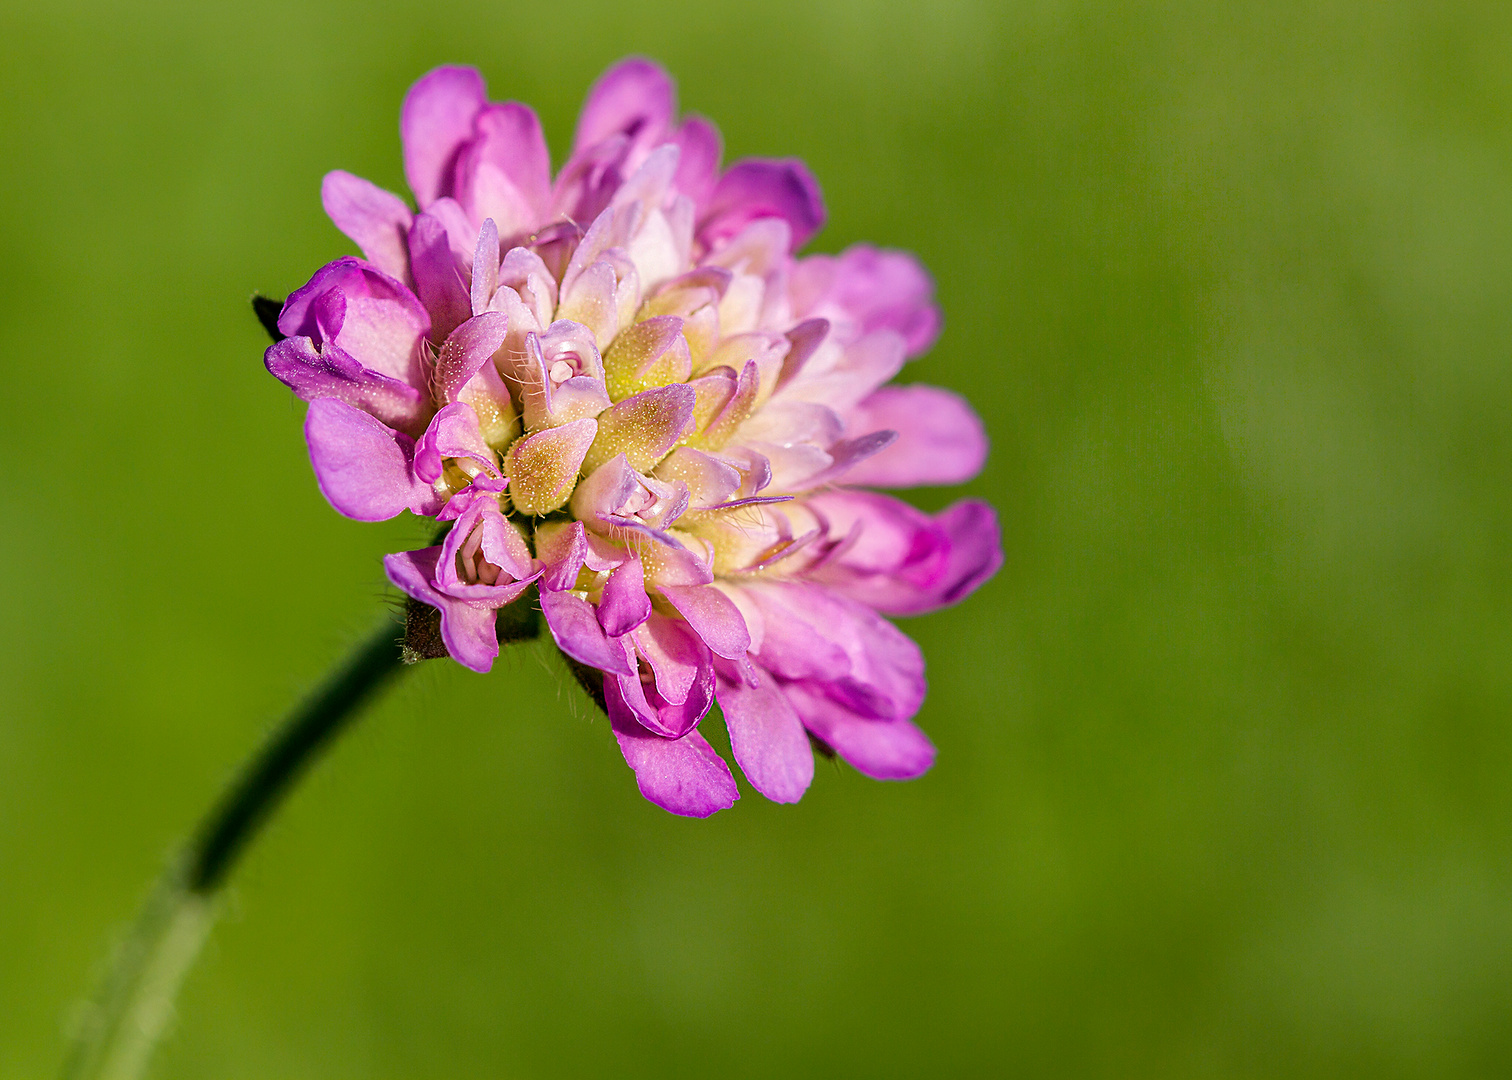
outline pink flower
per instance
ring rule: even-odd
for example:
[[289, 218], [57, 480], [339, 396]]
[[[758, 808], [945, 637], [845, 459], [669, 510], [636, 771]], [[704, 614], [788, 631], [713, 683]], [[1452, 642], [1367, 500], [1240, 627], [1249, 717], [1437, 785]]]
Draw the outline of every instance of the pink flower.
[[812, 738], [870, 777], [904, 780], [929, 769], [935, 749], [912, 721], [926, 694], [920, 650], [883, 615], [919, 614], [963, 599], [1001, 564], [995, 512], [972, 499], [932, 516], [870, 488], [959, 483], [978, 473], [987, 449], [981, 423], [963, 399], [942, 389], [888, 382], [935, 340], [940, 324], [929, 277], [910, 255], [860, 245], [835, 256], [793, 254], [825, 220], [818, 185], [800, 161], [750, 159], [721, 170], [719, 133], [700, 117], [677, 118], [673, 83], [655, 63], [633, 58], [610, 68], [588, 95], [569, 159], [554, 179], [537, 117], [520, 103], [489, 103], [477, 72], [448, 66], [428, 74], [409, 91], [402, 113], [405, 172], [419, 209], [349, 173], [331, 172], [321, 187], [325, 210], [365, 255], [328, 264], [284, 304], [267, 368], [310, 404], [305, 430], [319, 487], [341, 514], [376, 521], [407, 511], [454, 523], [440, 545], [387, 557], [388, 577], [413, 599], [438, 608], [449, 655], [480, 673], [498, 656], [495, 613], [534, 587], [553, 638], [601, 698], [643, 795], [674, 813], [707, 817], [739, 797], [730, 769], [697, 730], [715, 700], [724, 714], [735, 759], [755, 788], [773, 801], [798, 801], [813, 778]]

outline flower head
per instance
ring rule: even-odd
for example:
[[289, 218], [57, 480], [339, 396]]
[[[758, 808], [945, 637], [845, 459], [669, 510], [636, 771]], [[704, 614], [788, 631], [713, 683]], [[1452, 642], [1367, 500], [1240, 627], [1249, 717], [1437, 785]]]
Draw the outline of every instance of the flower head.
[[988, 505], [968, 499], [932, 516], [870, 489], [956, 483], [977, 474], [987, 449], [980, 421], [959, 396], [929, 386], [889, 384], [907, 360], [928, 349], [940, 329], [930, 279], [910, 255], [858, 245], [837, 256], [795, 254], [825, 220], [818, 184], [798, 160], [747, 159], [722, 169], [719, 133], [707, 120], [677, 117], [674, 84], [656, 64], [633, 58], [611, 68], [589, 93], [568, 160], [553, 179], [539, 121], [525, 105], [489, 102], [477, 71], [450, 66], [429, 73], [408, 92], [401, 117], [405, 173], [418, 207], [353, 175], [333, 171], [321, 186], [326, 212], [364, 253], [328, 264], [284, 303], [266, 367], [310, 405], [304, 427], [319, 488], [341, 514], [376, 521], [408, 511], [452, 524], [439, 545], [386, 557], [388, 577], [413, 600], [438, 609], [445, 650], [461, 664], [484, 673], [498, 654], [495, 613], [534, 594], [556, 643], [603, 705], [644, 796], [672, 812], [705, 817], [739, 797], [729, 767], [697, 730], [713, 703], [721, 705], [735, 758], [754, 788], [775, 801], [796, 802], [813, 779], [812, 739], [873, 778], [908, 779], [929, 769], [935, 750], [911, 720], [926, 694], [920, 650], [883, 615], [913, 615], [961, 600], [1001, 563], [996, 517]]

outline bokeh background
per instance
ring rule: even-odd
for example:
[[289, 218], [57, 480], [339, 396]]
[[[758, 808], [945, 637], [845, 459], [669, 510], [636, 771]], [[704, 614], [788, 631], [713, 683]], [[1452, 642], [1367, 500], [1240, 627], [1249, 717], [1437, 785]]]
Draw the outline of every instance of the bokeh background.
[[928, 655], [932, 689], [920, 719], [942, 751], [927, 779], [895, 786], [826, 766], [797, 808], [747, 798], [706, 823], [671, 818], [640, 799], [606, 727], [545, 648], [519, 649], [484, 678], [438, 661], [415, 672], [316, 768], [251, 854], [154, 1069], [159, 1078], [722, 1076], [1478, 1077], [1512, 1072], [1512, 6], [1503, 3], [935, 1], [509, 5], [497, 3], [21, 4], [0, 7], [0, 598], [0, 1076], [48, 1077], [57, 1067], [70, 1014], [169, 851], [272, 722], [374, 623], [387, 598], [379, 555], [425, 538], [412, 519], [370, 526], [340, 520], [318, 496], [300, 440], [301, 405], [264, 373], [249, 293], [284, 294], [348, 246], [319, 211], [319, 176], [339, 166], [402, 190], [396, 110], [409, 82], [442, 61], [478, 64], [496, 96], [534, 103], [560, 156], [586, 86], [615, 57], [643, 51], [675, 71], [685, 104], [722, 125], [729, 154], [800, 154], [821, 178], [832, 214], [816, 250], [868, 239], [917, 251], [937, 276], [947, 333], [907, 374], [970, 394], [995, 440], [987, 471], [960, 491], [915, 493], [931, 509], [965, 492], [994, 500], [1005, 524], [1006, 567], [967, 605], [906, 624]]

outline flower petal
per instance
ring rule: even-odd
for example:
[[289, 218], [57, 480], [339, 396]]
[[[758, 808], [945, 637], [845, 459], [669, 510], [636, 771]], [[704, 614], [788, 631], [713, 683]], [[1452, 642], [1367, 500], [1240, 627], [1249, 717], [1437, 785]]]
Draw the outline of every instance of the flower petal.
[[458, 152], [473, 135], [475, 117], [486, 103], [486, 87], [481, 75], [471, 67], [446, 66], [434, 70], [423, 77], [410, 89], [403, 103], [400, 123], [406, 179], [422, 210], [438, 198], [451, 194], [452, 175]]
[[436, 395], [442, 401], [451, 402], [471, 378], [504, 344], [508, 329], [508, 317], [501, 312], [486, 311], [463, 322], [447, 337], [437, 357], [433, 377]]
[[510, 494], [517, 511], [534, 516], [548, 513], [564, 504], [571, 495], [579, 469], [597, 430], [594, 419], [582, 419], [532, 434], [511, 444], [506, 456], [505, 470], [510, 479]]
[[579, 118], [573, 144], [573, 156], [615, 135], [624, 134], [646, 147], [660, 142], [676, 112], [676, 92], [671, 78], [661, 66], [645, 58], [631, 57], [613, 66], [598, 79], [590, 91]]
[[441, 633], [449, 655], [464, 666], [479, 673], [487, 673], [500, 652], [495, 630], [496, 607], [454, 599], [435, 589], [432, 584], [441, 547], [434, 547], [384, 556], [384, 565], [389, 580], [414, 599], [439, 609], [441, 616]]
[[716, 695], [726, 722], [735, 759], [751, 784], [764, 796], [775, 802], [792, 803], [799, 801], [812, 782], [814, 774], [814, 756], [802, 723], [792, 706], [769, 674], [757, 666], [758, 687], [751, 687], [741, 678], [728, 676], [723, 668], [717, 670]]
[[739, 797], [739, 791], [726, 763], [697, 731], [693, 730], [677, 739], [668, 739], [654, 734], [639, 723], [625, 701], [616, 680], [606, 678], [604, 687], [607, 710], [616, 739], [627, 762], [635, 773], [639, 790], [649, 801], [675, 814], [702, 818], [732, 806]]
[[[459, 258], [449, 230], [441, 214], [428, 209], [415, 218], [408, 236], [412, 272], [417, 294], [431, 315], [431, 340], [439, 343], [471, 316], [470, 288], [464, 280]], [[475, 244], [469, 246], [466, 258], [469, 268]]]
[[598, 608], [598, 617], [607, 634], [612, 637], [622, 636], [644, 623], [652, 611], [650, 599], [646, 593], [642, 565], [639, 558], [632, 557], [613, 571], [603, 589]]
[[[634, 675], [634, 671], [619, 644], [609, 640], [599, 622], [593, 606], [586, 600], [570, 592], [544, 589], [539, 593], [542, 610], [551, 633], [561, 651], [583, 664], [617, 675]], [[606, 691], [611, 680], [606, 680]]]
[[417, 478], [413, 469], [414, 439], [389, 428], [365, 412], [334, 398], [319, 398], [311, 402], [305, 422], [305, 432], [318, 485], [332, 506], [345, 516], [362, 521], [388, 520], [407, 508], [417, 514], [434, 515], [442, 508], [433, 490]]
[[699, 226], [699, 234], [704, 243], [713, 246], [736, 235], [751, 222], [760, 218], [775, 217], [787, 222], [791, 230], [790, 251], [802, 247], [822, 225], [825, 219], [824, 203], [817, 182], [804, 164], [797, 159], [763, 159], [751, 158], [737, 162], [720, 178], [703, 213]]
[[337, 346], [329, 345], [318, 352], [309, 337], [286, 337], [265, 352], [265, 367], [303, 400], [334, 399], [342, 401], [375, 417], [386, 425], [405, 430], [419, 430], [428, 410], [425, 396], [412, 386], [368, 369]]
[[416, 445], [414, 466], [417, 477], [429, 484], [441, 479], [445, 458], [459, 458], [473, 461], [483, 469], [497, 476], [498, 468], [492, 451], [484, 440], [479, 427], [477, 415], [470, 405], [459, 402], [444, 407], [437, 413]]
[[941, 323], [940, 313], [933, 301], [933, 283], [928, 273], [911, 254], [858, 243], [837, 256], [820, 255], [802, 259], [795, 265], [790, 288], [795, 312], [799, 317], [824, 317], [836, 324], [837, 332], [850, 340], [879, 329], [890, 329], [904, 337], [908, 356], [915, 356], [927, 350], [938, 335]]
[[950, 391], [926, 385], [890, 385], [879, 388], [857, 405], [846, 419], [847, 429], [853, 432], [892, 429], [898, 433], [897, 441], [864, 462], [859, 463], [846, 475], [846, 484], [897, 487], [956, 484], [971, 479], [982, 469], [989, 445], [980, 419], [964, 399]]
[[885, 780], [915, 779], [929, 770], [935, 760], [935, 749], [923, 732], [908, 719], [878, 720], [865, 718], [846, 708], [815, 687], [802, 683], [793, 683], [782, 688], [806, 727], [860, 772], [874, 779]]
[[400, 281], [408, 281], [409, 275], [407, 236], [412, 220], [411, 211], [402, 199], [353, 174], [338, 170], [327, 174], [322, 180], [321, 197], [324, 209], [337, 228], [356, 243], [370, 263]]
[[658, 590], [688, 623], [715, 655], [730, 659], [737, 659], [745, 655], [751, 644], [751, 638], [739, 609], [723, 592], [709, 585], [683, 586], [664, 585]]

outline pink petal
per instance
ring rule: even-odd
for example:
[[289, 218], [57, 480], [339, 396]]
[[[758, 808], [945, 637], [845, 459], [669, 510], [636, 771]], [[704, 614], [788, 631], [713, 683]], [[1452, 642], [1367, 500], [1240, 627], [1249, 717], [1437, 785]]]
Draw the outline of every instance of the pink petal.
[[427, 483], [434, 483], [442, 477], [445, 458], [468, 458], [497, 476], [497, 463], [492, 451], [483, 439], [475, 411], [467, 404], [459, 402], [444, 407], [433, 418], [417, 444], [414, 459], [414, 465], [417, 476]]
[[486, 89], [482, 76], [473, 68], [448, 66], [436, 69], [420, 79], [409, 91], [402, 106], [400, 125], [406, 178], [419, 206], [424, 209], [437, 198], [451, 194], [452, 173], [459, 149], [473, 136], [474, 119], [486, 102]]
[[646, 593], [642, 565], [639, 558], [631, 558], [612, 572], [603, 589], [598, 609], [598, 617], [607, 635], [614, 637], [622, 636], [644, 623], [651, 614], [651, 602]]
[[[418, 346], [430, 329], [430, 317], [422, 303], [403, 282], [358, 259], [345, 256], [319, 269], [307, 284], [288, 297], [280, 313], [278, 327], [286, 337], [306, 336], [323, 343], [332, 340], [368, 369], [424, 390], [426, 384]], [[341, 315], [330, 325], [338, 307]]]
[[721, 591], [709, 585], [681, 586], [665, 585], [659, 590], [706, 644], [716, 655], [729, 659], [737, 659], [745, 655], [751, 644], [750, 636], [740, 612], [733, 602]]
[[455, 196], [475, 221], [492, 217], [505, 237], [529, 233], [543, 223], [549, 211], [550, 185], [550, 160], [538, 118], [528, 106], [515, 102], [484, 106], [474, 119], [475, 138], [459, 152], [456, 168]]
[[947, 508], [935, 518], [950, 538], [950, 557], [947, 569], [936, 589], [935, 600], [941, 605], [953, 604], [963, 599], [997, 572], [1003, 561], [1000, 533], [995, 510], [988, 504], [979, 500], [964, 500]]
[[736, 162], [719, 180], [699, 223], [699, 236], [711, 247], [736, 235], [751, 222], [760, 218], [775, 217], [786, 221], [791, 230], [790, 251], [802, 247], [822, 225], [825, 219], [825, 208], [817, 182], [802, 162], [796, 159], [752, 159]]
[[649, 801], [675, 814], [702, 818], [732, 806], [739, 797], [738, 789], [727, 765], [695, 729], [677, 739], [669, 739], [653, 734], [638, 722], [624, 700], [616, 680], [605, 679], [606, 705], [616, 739], [627, 762], [635, 773], [639, 790]]
[[843, 337], [855, 338], [879, 329], [891, 329], [904, 338], [909, 357], [926, 351], [938, 335], [942, 318], [933, 300], [933, 283], [928, 273], [911, 254], [858, 243], [838, 256], [811, 256], [796, 263], [790, 287], [795, 315], [802, 317], [820, 316], [834, 321]]
[[879, 388], [857, 405], [846, 419], [848, 431], [891, 429], [898, 433], [897, 441], [849, 471], [844, 482], [850, 484], [896, 487], [955, 484], [971, 479], [982, 469], [989, 445], [981, 422], [966, 400], [949, 391], [925, 385], [890, 385]]
[[508, 317], [500, 312], [486, 311], [463, 322], [447, 337], [437, 357], [434, 373], [434, 383], [437, 395], [443, 401], [454, 401], [457, 394], [472, 377], [504, 344], [508, 329]]
[[334, 508], [346, 516], [366, 522], [390, 519], [407, 508], [416, 514], [433, 515], [441, 508], [433, 490], [415, 476], [412, 464], [414, 441], [408, 436], [393, 430], [361, 410], [331, 397], [311, 401], [304, 428], [319, 488]]
[[601, 76], [591, 89], [579, 119], [573, 145], [574, 156], [614, 135], [624, 134], [648, 146], [660, 141], [676, 112], [676, 93], [672, 80], [658, 64], [644, 58], [629, 58], [613, 66]]
[[684, 120], [672, 138], [680, 149], [680, 156], [674, 182], [675, 187], [693, 200], [696, 208], [701, 210], [711, 198], [718, 180], [722, 143], [718, 129], [703, 117], [691, 116]]
[[799, 717], [769, 674], [757, 667], [758, 687], [752, 688], [741, 678], [727, 678], [721, 670], [716, 682], [716, 693], [730, 736], [731, 748], [737, 763], [756, 790], [772, 801], [790, 803], [799, 801], [812, 782], [814, 771], [813, 753]]
[[441, 614], [441, 633], [449, 655], [464, 666], [479, 673], [487, 673], [500, 651], [495, 630], [497, 608], [450, 598], [432, 586], [441, 546], [424, 549], [385, 556], [384, 565], [389, 580], [414, 599], [438, 608]]
[[635, 672], [624, 654], [623, 648], [607, 638], [598, 620], [593, 605], [570, 592], [555, 592], [543, 589], [540, 593], [541, 606], [548, 626], [561, 651], [583, 664], [614, 674], [630, 676]]
[[303, 400], [336, 399], [370, 414], [387, 425], [404, 430], [416, 430], [423, 424], [428, 404], [425, 395], [408, 384], [370, 370], [334, 344], [317, 351], [309, 337], [286, 337], [265, 352], [265, 367]]
[[794, 683], [784, 687], [784, 692], [806, 727], [838, 753], [840, 757], [865, 775], [878, 780], [903, 780], [917, 778], [929, 770], [935, 760], [935, 749], [923, 732], [908, 719], [876, 720], [863, 718], [807, 684]]
[[464, 280], [452, 239], [443, 217], [427, 210], [416, 217], [408, 236], [412, 272], [417, 294], [432, 318], [431, 340], [438, 343], [471, 316], [471, 300], [469, 286]]
[[324, 209], [337, 228], [357, 244], [368, 261], [384, 272], [403, 282], [409, 278], [407, 236], [412, 220], [411, 211], [402, 199], [353, 174], [338, 170], [328, 173], [322, 181], [321, 196]]

